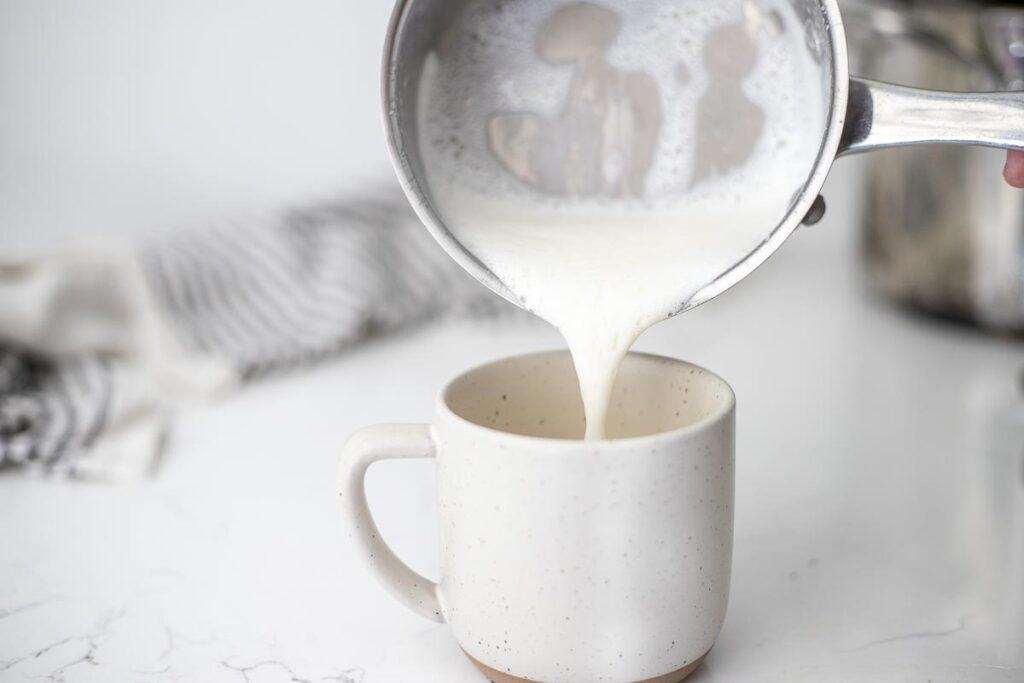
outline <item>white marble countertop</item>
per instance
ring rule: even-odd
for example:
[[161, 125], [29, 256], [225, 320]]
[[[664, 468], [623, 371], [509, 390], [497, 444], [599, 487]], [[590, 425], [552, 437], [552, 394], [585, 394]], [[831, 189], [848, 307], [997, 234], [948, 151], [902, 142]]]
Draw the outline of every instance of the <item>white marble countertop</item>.
[[[739, 401], [736, 539], [731, 605], [721, 639], [692, 681], [922, 681], [1024, 681], [1024, 346], [946, 324], [906, 316], [866, 296], [857, 276], [849, 211], [837, 201], [823, 225], [797, 235], [767, 265], [720, 299], [649, 331], [638, 348], [693, 360], [719, 372], [735, 386]], [[334, 463], [345, 435], [369, 422], [429, 420], [435, 391], [454, 373], [489, 358], [559, 345], [558, 336], [537, 322], [511, 321], [449, 323], [374, 344], [309, 372], [277, 379], [179, 416], [160, 472], [148, 483], [118, 486], [32, 480], [11, 472], [0, 478], [0, 681], [346, 681], [363, 683], [482, 680], [461, 656], [447, 629], [422, 621], [391, 601], [358, 562], [341, 533], [333, 490]], [[435, 575], [433, 475], [430, 462], [392, 462], [373, 467], [367, 486], [384, 536], [418, 570]]]
[[[767, 265], [722, 298], [647, 333], [638, 348], [693, 360], [719, 372], [735, 386], [739, 400], [736, 540], [731, 604], [722, 637], [693, 682], [1024, 681], [1024, 410], [1017, 386], [1024, 363], [1024, 345], [904, 316], [865, 297], [858, 282], [845, 159], [829, 185], [830, 214], [821, 225], [797, 235]], [[445, 325], [370, 346], [314, 370], [271, 381], [179, 416], [160, 473], [150, 482], [123, 487], [30, 480], [13, 472], [0, 475], [0, 681], [444, 682], [480, 682], [444, 627], [427, 624], [390, 601], [343, 542], [332, 488], [336, 456], [346, 435], [365, 423], [428, 420], [435, 392], [448, 377], [479, 361], [561, 344], [543, 325], [520, 322]], [[11, 0], [2, 5], [0, 79], [4, 84], [0, 217], [5, 251], [47, 249], [65, 237], [193, 225], [334, 190], [388, 171], [379, 125], [377, 68], [390, 3], [307, 0], [253, 6], [240, 0], [98, 0], [88, 3]], [[432, 469], [428, 462], [383, 463], [370, 471], [370, 496], [384, 535], [417, 570], [435, 573]]]

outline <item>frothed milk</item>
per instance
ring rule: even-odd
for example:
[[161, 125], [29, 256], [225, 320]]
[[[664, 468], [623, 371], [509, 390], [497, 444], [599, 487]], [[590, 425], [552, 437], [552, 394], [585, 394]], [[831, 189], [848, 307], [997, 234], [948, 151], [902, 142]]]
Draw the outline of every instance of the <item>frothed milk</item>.
[[813, 45], [808, 46], [802, 21], [785, 1], [636, 0], [608, 7], [584, 1], [554, 9], [547, 0], [467, 3], [450, 30], [459, 39], [441, 40], [425, 67], [419, 89], [419, 137], [430, 194], [455, 236], [518, 297], [522, 305], [553, 324], [566, 339], [577, 370], [587, 421], [586, 438], [601, 438], [618, 364], [640, 333], [684, 308], [696, 293], [750, 254], [784, 217], [814, 163], [825, 126], [825, 110]]

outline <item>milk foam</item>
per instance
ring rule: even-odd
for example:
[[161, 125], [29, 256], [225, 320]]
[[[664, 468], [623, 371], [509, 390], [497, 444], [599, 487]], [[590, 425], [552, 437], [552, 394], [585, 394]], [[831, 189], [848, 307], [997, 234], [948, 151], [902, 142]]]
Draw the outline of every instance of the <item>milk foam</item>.
[[[522, 305], [559, 328], [573, 355], [587, 418], [586, 438], [601, 438], [618, 364], [643, 330], [685, 308], [690, 298], [756, 249], [785, 215], [813, 165], [824, 129], [824, 103], [818, 68], [805, 45], [803, 27], [786, 2], [633, 1], [614, 4], [620, 21], [600, 8], [591, 17], [585, 2], [571, 21], [614, 38], [599, 51], [555, 41], [555, 49], [522, 49], [554, 30], [550, 3], [540, 0], [499, 3], [470, 3], [453, 29], [476, 40], [453, 40], [443, 52], [430, 55], [420, 83], [419, 121], [422, 156], [434, 202], [454, 236], [513, 292]], [[653, 155], [646, 141], [657, 142]]]

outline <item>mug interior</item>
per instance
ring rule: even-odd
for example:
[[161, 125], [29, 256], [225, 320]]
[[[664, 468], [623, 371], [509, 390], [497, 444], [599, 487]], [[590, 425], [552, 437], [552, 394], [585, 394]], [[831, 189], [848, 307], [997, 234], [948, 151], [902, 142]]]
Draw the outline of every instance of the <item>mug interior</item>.
[[[469, 371], [450, 383], [442, 397], [445, 406], [458, 417], [482, 427], [512, 434], [553, 439], [582, 439], [585, 431], [584, 411], [575, 369], [568, 351], [554, 351], [515, 357], [490, 363]], [[729, 385], [714, 373], [687, 362], [647, 354], [630, 353], [621, 364], [614, 389], [607, 425], [608, 439], [633, 438], [682, 429], [711, 420], [732, 408], [735, 398]]]

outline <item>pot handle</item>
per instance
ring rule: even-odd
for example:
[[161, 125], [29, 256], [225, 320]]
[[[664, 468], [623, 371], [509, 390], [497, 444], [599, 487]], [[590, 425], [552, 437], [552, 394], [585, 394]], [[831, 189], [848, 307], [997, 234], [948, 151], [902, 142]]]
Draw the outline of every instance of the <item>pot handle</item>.
[[839, 148], [838, 156], [897, 146], [931, 143], [964, 144], [1024, 150], [1024, 92], [961, 93], [934, 91], [906, 87], [854, 77], [850, 81], [849, 100]]

